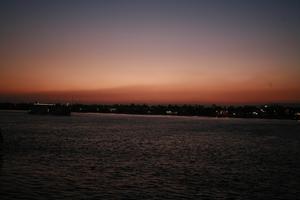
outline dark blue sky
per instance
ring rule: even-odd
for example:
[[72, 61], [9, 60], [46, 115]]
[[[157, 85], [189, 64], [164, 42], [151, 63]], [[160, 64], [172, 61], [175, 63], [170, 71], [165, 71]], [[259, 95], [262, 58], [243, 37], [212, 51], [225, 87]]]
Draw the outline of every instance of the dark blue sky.
[[[194, 101], [209, 101], [222, 95], [226, 91], [231, 92], [237, 101], [246, 101], [241, 94], [258, 90], [263, 96], [260, 101], [268, 99], [276, 101], [299, 101], [300, 97], [294, 94], [299, 91], [300, 63], [300, 0], [253, 0], [249, 1], [235, 0], [148, 0], [94, 0], [43, 1], [1, 0], [0, 5], [0, 54], [1, 85], [5, 86], [2, 93], [11, 93], [68, 90], [109, 90], [113, 88], [164, 88], [163, 92], [174, 98], [178, 94], [184, 94]], [[131, 93], [140, 95], [146, 101], [150, 99], [161, 99], [153, 95], [142, 94], [139, 90], [130, 89]], [[172, 85], [177, 85], [178, 91], [173, 91]], [[212, 93], [206, 92], [207, 87], [211, 89]], [[201, 99], [205, 95], [211, 98]]]

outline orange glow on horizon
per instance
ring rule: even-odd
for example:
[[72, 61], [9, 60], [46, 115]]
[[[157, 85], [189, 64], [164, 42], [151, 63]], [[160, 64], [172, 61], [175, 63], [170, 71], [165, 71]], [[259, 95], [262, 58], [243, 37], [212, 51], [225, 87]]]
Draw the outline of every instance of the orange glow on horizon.
[[[101, 102], [128, 103], [229, 103], [300, 102], [300, 65], [299, 54], [300, 50], [297, 20], [290, 18], [291, 25], [282, 26], [275, 15], [256, 9], [257, 17], [265, 20], [255, 21], [251, 13], [235, 12], [234, 8], [222, 7], [222, 12], [212, 14], [198, 11], [204, 4], [191, 13], [193, 6], [188, 3], [182, 3], [188, 9], [183, 12], [181, 6], [170, 7], [149, 8], [142, 3], [137, 5], [141, 10], [132, 10], [132, 6], [125, 7], [100, 3], [94, 12], [78, 7], [78, 12], [65, 11], [56, 16], [51, 12], [45, 15], [41, 12], [31, 12], [31, 7], [26, 8], [31, 15], [18, 16], [14, 25], [15, 16], [7, 13], [8, 22], [4, 23], [7, 32], [0, 37], [0, 101], [75, 101], [91, 103]], [[97, 9], [104, 8], [102, 15]], [[267, 18], [273, 23], [269, 24]], [[153, 13], [158, 14], [158, 18]]]

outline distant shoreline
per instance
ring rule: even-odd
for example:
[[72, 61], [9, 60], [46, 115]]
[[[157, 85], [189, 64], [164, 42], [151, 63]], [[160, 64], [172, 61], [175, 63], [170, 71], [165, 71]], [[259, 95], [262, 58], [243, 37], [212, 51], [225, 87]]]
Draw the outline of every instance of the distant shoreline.
[[[117, 104], [109, 105], [95, 104], [91, 105], [81, 104], [72, 104], [74, 105], [69, 105], [71, 112], [80, 113], [105, 113], [118, 114], [141, 115], [150, 115], [173, 116], [193, 116], [202, 117], [225, 118], [244, 118], [267, 119], [292, 120], [300, 120], [300, 106], [287, 106], [272, 104], [274, 105], [263, 105], [255, 106], [251, 105], [239, 106], [222, 106], [214, 105], [210, 106], [196, 105], [158, 105], [136, 104]], [[8, 103], [0, 103], [0, 110], [21, 110], [28, 111], [32, 109], [33, 103], [22, 103], [18, 104]]]
[[282, 119], [274, 118], [251, 118], [233, 117], [222, 117], [206, 116], [188, 115], [172, 115], [154, 114], [137, 114], [119, 113], [111, 113], [93, 112], [74, 112], [72, 113], [79, 114], [90, 114], [109, 115], [117, 115], [132, 116], [155, 117], [161, 117], [180, 118], [192, 118], [199, 119], [197, 118], [216, 119], [226, 119], [247, 120], [245, 119], [254, 120], [268, 120], [293, 121], [299, 121], [300, 119], [290, 119], [286, 118]]
[[[247, 117], [249, 118], [243, 117], [221, 117], [207, 116], [187, 115], [176, 115], [156, 114], [139, 114], [119, 113], [115, 113], [95, 112], [71, 112], [74, 114], [86, 114], [105, 115], [113, 115], [134, 116], [153, 117], [161, 117], [180, 118], [192, 118], [199, 119], [203, 118], [212, 119], [229, 119], [244, 120], [248, 119], [251, 120], [270, 120], [289, 121], [300, 121], [300, 119], [296, 119], [280, 118], [263, 118]], [[0, 112], [12, 112], [28, 114], [29, 110], [14, 110], [10, 109], [4, 110], [5, 109], [0, 109]], [[48, 115], [38, 115], [41, 116], [50, 116]], [[69, 117], [67, 116], [57, 116], [60, 117]]]

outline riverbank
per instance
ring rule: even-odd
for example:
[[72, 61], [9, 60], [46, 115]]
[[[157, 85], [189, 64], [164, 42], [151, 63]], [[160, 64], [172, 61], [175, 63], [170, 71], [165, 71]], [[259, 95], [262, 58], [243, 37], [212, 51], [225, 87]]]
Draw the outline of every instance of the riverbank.
[[[136, 104], [115, 104], [111, 105], [95, 104], [74, 104], [70, 106], [71, 112], [88, 113], [109, 113], [122, 114], [155, 115], [185, 116], [194, 116], [213, 117], [240, 118], [248, 118], [271, 119], [279, 119], [300, 120], [300, 106], [298, 105], [289, 106], [272, 104], [273, 105], [261, 105], [229, 106], [225, 106], [213, 105], [209, 106], [197, 105], [158, 105]], [[18, 104], [8, 103], [0, 103], [0, 110], [30, 110], [34, 104], [30, 103], [22, 103]]]

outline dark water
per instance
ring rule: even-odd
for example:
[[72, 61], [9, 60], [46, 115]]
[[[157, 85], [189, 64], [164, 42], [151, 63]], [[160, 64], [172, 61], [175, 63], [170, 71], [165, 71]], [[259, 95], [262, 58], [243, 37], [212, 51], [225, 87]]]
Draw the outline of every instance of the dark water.
[[4, 142], [0, 160], [0, 199], [154, 199], [294, 199], [300, 199], [300, 122], [294, 121], [231, 119], [223, 119], [188, 117], [140, 116], [97, 114], [75, 114], [70, 117], [36, 116], [28, 115], [23, 112], [0, 111], [0, 124], [4, 137]]

